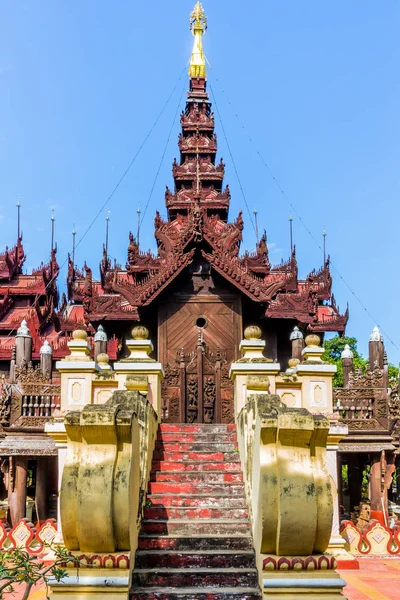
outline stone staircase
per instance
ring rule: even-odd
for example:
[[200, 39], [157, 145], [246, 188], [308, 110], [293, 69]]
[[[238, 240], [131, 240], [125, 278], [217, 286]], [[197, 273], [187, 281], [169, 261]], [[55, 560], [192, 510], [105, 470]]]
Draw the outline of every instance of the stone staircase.
[[131, 599], [185, 600], [260, 600], [262, 596], [258, 584], [258, 579], [240, 461], [237, 445], [236, 425], [213, 425], [189, 424], [175, 425], [161, 424], [158, 433], [146, 505], [144, 512], [132, 580]]

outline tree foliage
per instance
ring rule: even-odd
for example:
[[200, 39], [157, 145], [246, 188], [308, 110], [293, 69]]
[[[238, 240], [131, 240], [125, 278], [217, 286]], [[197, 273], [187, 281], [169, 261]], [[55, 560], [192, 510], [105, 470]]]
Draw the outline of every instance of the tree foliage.
[[324, 341], [324, 348], [325, 352], [322, 356], [322, 360], [329, 362], [337, 366], [337, 371], [333, 379], [333, 387], [343, 387], [344, 382], [343, 377], [343, 372], [341, 359], [341, 355], [347, 343], [348, 344], [353, 353], [353, 363], [355, 369], [360, 369], [365, 373], [368, 362], [359, 352], [357, 348], [357, 338], [344, 336], [344, 337], [336, 336], [332, 338]]
[[59, 546], [55, 546], [50, 549], [52, 549], [54, 556], [54, 560], [50, 565], [43, 562], [36, 555], [30, 555], [26, 549], [20, 548], [12, 548], [0, 551], [0, 600], [4, 599], [6, 594], [12, 594], [21, 590], [16, 590], [14, 586], [22, 586], [23, 590], [21, 600], [27, 600], [33, 587], [41, 583], [45, 584], [47, 592], [50, 579], [54, 579], [59, 582], [68, 574], [64, 566], [69, 562], [74, 562], [76, 560], [66, 548]]
[[[331, 363], [337, 365], [337, 371], [333, 379], [333, 387], [343, 387], [343, 373], [341, 355], [347, 343], [353, 353], [353, 361], [354, 369], [361, 369], [362, 372], [365, 372], [368, 364], [368, 359], [364, 358], [357, 348], [357, 339], [353, 337], [345, 337], [336, 336], [324, 341], [324, 348], [325, 352], [322, 356], [323, 360]], [[392, 364], [389, 363], [388, 370], [389, 381], [398, 380], [399, 374], [399, 369]]]

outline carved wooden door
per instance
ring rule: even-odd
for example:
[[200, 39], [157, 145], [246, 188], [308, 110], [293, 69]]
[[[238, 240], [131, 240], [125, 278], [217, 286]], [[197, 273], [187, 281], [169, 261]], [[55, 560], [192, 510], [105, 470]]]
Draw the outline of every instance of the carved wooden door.
[[165, 373], [162, 389], [163, 422], [176, 422], [228, 423], [234, 421], [233, 406], [233, 386], [229, 376], [230, 363], [238, 357], [238, 348], [241, 337], [241, 310], [240, 298], [233, 296], [223, 298], [209, 295], [202, 298], [197, 297], [181, 298], [159, 309], [159, 334], [158, 338], [159, 358], [164, 367]]
[[215, 355], [209, 353], [204, 343], [201, 327], [199, 328], [197, 345], [195, 350], [187, 356], [182, 349], [180, 357], [180, 392], [181, 408], [184, 412], [184, 421], [190, 423], [198, 422], [210, 424], [222, 421], [221, 410], [222, 406], [221, 373], [221, 367], [223, 363], [221, 353], [218, 348]]

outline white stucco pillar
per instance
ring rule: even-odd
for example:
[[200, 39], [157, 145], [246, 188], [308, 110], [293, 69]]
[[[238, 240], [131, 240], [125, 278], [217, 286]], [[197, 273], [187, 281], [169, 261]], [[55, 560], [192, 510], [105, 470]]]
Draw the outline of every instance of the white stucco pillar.
[[53, 421], [55, 422], [46, 423], [45, 427], [45, 431], [55, 442], [58, 452], [58, 487], [57, 510], [57, 528], [58, 532], [56, 542], [62, 542], [62, 536], [60, 504], [60, 493], [62, 476], [67, 450], [67, 436], [63, 418]]

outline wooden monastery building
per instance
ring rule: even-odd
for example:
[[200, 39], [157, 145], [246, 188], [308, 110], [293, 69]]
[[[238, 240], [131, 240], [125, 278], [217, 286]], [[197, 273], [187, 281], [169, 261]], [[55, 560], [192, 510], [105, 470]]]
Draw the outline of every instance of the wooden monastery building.
[[[290, 359], [301, 359], [305, 334], [316, 333], [323, 337], [326, 332], [344, 334], [349, 312], [340, 315], [333, 296], [329, 259], [303, 279], [299, 279], [295, 248], [287, 260], [277, 265], [270, 264], [266, 232], [259, 239], [254, 252], [240, 253], [244, 220], [242, 212], [230, 218], [230, 189], [224, 182], [224, 163], [218, 159], [214, 117], [208, 91], [202, 46], [192, 57], [188, 95], [181, 117], [181, 132], [178, 139], [179, 157], [172, 165], [173, 186], [165, 192], [166, 221], [156, 212], [154, 223], [157, 254], [142, 251], [131, 232], [121, 232], [128, 240], [126, 268], [114, 267], [105, 250], [101, 259], [99, 272], [87, 262], [81, 272], [69, 257], [65, 296], [58, 298], [59, 270], [55, 247], [50, 262], [26, 274], [23, 269], [25, 258], [22, 238], [19, 233], [14, 247], [0, 253], [0, 301], [1, 441], [3, 517], [14, 523], [25, 514], [30, 502], [29, 517], [40, 520], [56, 516], [57, 462], [54, 442], [44, 433], [44, 424], [60, 411], [60, 386], [55, 363], [68, 353], [67, 345], [73, 330], [84, 329], [88, 332], [94, 358], [106, 351], [111, 363], [124, 357], [125, 340], [135, 324], [140, 323], [148, 328], [154, 347], [153, 355], [163, 366], [165, 374], [162, 385], [162, 420], [166, 422], [233, 423], [233, 385], [228, 374], [231, 363], [240, 358], [239, 344], [248, 325], [260, 326], [265, 344], [265, 359], [279, 363], [284, 372]], [[388, 393], [381, 337], [372, 348], [371, 369], [366, 375], [353, 374], [351, 357], [346, 356], [345, 388], [335, 390], [335, 401], [342, 419], [350, 426], [351, 436], [343, 441], [342, 455], [352, 474], [367, 461], [381, 465], [381, 449], [387, 450], [387, 458], [393, 462], [393, 401]], [[361, 481], [350, 477], [350, 511], [360, 500]]]

